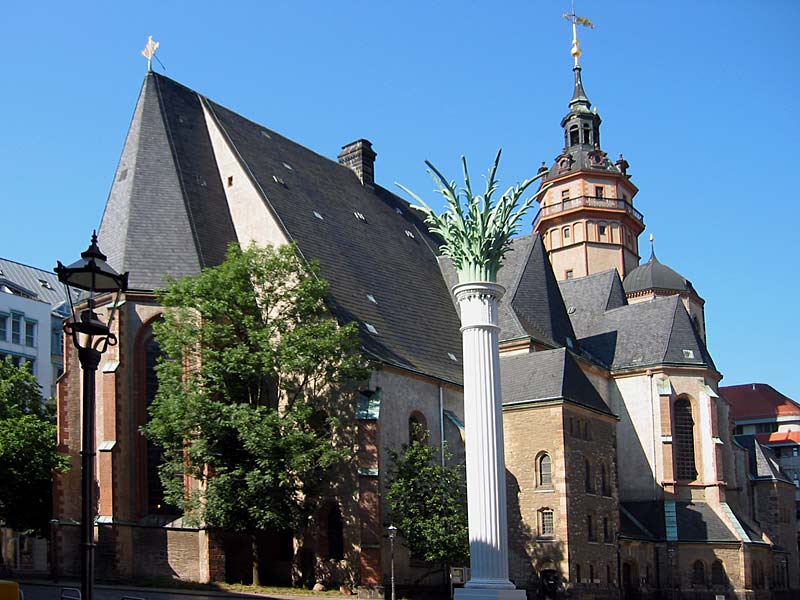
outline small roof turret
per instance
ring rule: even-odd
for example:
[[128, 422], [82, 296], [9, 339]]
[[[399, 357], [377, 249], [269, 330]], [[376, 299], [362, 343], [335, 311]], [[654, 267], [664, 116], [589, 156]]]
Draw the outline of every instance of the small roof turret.
[[680, 274], [657, 259], [653, 249], [647, 263], [641, 265], [632, 270], [624, 279], [623, 284], [626, 295], [652, 290], [660, 290], [691, 293], [699, 297], [691, 282]]

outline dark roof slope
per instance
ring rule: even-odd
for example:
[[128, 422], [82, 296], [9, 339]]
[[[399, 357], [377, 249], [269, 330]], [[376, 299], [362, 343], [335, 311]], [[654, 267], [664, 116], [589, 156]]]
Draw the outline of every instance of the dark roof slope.
[[785, 473], [781, 469], [777, 459], [772, 451], [768, 448], [759, 443], [754, 435], [735, 435], [735, 441], [747, 451], [749, 458], [748, 463], [750, 478], [756, 480], [779, 480], [789, 483], [793, 483], [790, 477]]
[[[441, 240], [428, 232], [418, 214], [406, 202], [379, 186], [373, 190], [362, 185], [353, 171], [241, 116], [209, 100], [203, 100], [241, 162], [262, 194], [265, 204], [306, 258], [319, 261], [321, 274], [330, 284], [330, 306], [340, 320], [360, 323], [364, 347], [377, 358], [387, 363], [454, 382], [462, 381], [460, 322], [438, 264], [437, 253]], [[364, 215], [365, 221], [355, 217], [355, 212]], [[367, 322], [378, 333], [368, 331]]]
[[595, 388], [585, 375], [568, 350], [563, 347], [552, 350], [504, 356], [500, 359], [501, 373], [502, 395], [504, 405], [541, 400], [563, 399], [608, 414], [613, 414]]
[[[675, 532], [679, 541], [687, 542], [699, 541], [735, 542], [739, 540], [710, 505], [703, 503], [674, 502], [677, 531], [670, 532], [670, 538]], [[665, 503], [657, 501], [620, 502], [622, 535], [638, 539], [666, 540], [668, 535], [665, 514]]]
[[235, 240], [235, 234], [225, 198], [199, 97], [195, 92], [161, 75], [151, 72], [146, 76], [137, 104], [100, 227], [99, 242], [111, 265], [120, 272], [130, 271], [129, 284], [131, 289], [151, 290], [163, 287], [165, 275], [177, 278], [199, 272], [202, 267], [217, 265], [223, 261], [228, 243]]
[[54, 272], [44, 270], [6, 259], [0, 258], [0, 282], [5, 282], [25, 290], [25, 295], [49, 304], [53, 310], [63, 308], [67, 300], [64, 288]]
[[574, 343], [576, 338], [541, 237], [537, 234], [520, 236], [513, 241], [512, 248], [498, 274], [498, 282], [506, 288], [506, 294], [501, 303], [499, 314], [501, 330], [501, 339], [512, 339], [524, 336], [529, 336], [547, 345], [559, 347]]
[[800, 406], [794, 401], [767, 384], [755, 383], [721, 387], [719, 390], [731, 406], [731, 412], [734, 419], [774, 418], [780, 416], [794, 416], [800, 418]]
[[560, 283], [582, 349], [602, 364], [614, 369], [620, 369], [668, 363], [673, 364], [705, 366], [715, 369], [713, 361], [678, 296], [663, 297], [628, 305], [622, 304], [615, 276], [611, 271]]
[[690, 281], [669, 267], [659, 262], [653, 252], [648, 262], [635, 268], [625, 277], [624, 284], [625, 293], [630, 294], [651, 290], [663, 290], [683, 292], [688, 292], [698, 296]]

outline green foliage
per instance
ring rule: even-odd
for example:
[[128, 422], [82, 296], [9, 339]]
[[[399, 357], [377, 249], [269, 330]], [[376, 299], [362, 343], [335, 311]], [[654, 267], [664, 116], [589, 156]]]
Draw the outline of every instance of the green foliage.
[[67, 458], [57, 452], [56, 437], [56, 428], [53, 422], [53, 411], [42, 398], [39, 385], [27, 365], [17, 367], [9, 360], [0, 360], [0, 519], [6, 526], [23, 532], [44, 535], [48, 534], [48, 522], [52, 514], [52, 475], [55, 470], [65, 471], [67, 467]]
[[[164, 356], [157, 368], [159, 386], [145, 433], [163, 449], [165, 461], [160, 470], [167, 501], [183, 510], [188, 521], [248, 534], [269, 527], [284, 528], [299, 524], [313, 510], [314, 492], [325, 479], [326, 470], [345, 459], [344, 435], [329, 406], [367, 375], [355, 324], [337, 325], [326, 307], [327, 284], [319, 278], [316, 265], [306, 265], [292, 246], [242, 249], [232, 243], [224, 264], [169, 284], [160, 299], [166, 309], [164, 320], [153, 327]], [[203, 483], [191, 490], [184, 489], [184, 472]]]
[[[393, 522], [401, 536], [405, 539], [412, 556], [431, 562], [446, 562], [451, 565], [467, 565], [469, 560], [469, 550], [465, 480], [462, 466], [443, 466], [436, 461], [440, 458], [439, 449], [424, 442], [415, 440], [409, 445], [404, 445], [401, 453], [389, 450], [391, 464], [388, 477], [387, 497]], [[451, 459], [445, 448], [446, 458]]]
[[518, 232], [521, 219], [528, 210], [537, 196], [543, 193], [548, 186], [543, 187], [537, 194], [524, 201], [520, 207], [515, 211], [520, 198], [527, 188], [543, 174], [509, 188], [495, 204], [493, 197], [499, 185], [495, 177], [501, 154], [500, 149], [486, 178], [486, 189], [483, 195], [473, 193], [465, 157], [461, 157], [465, 187], [459, 189], [454, 180], [450, 181], [430, 162], [426, 161], [431, 177], [447, 203], [446, 211], [439, 215], [415, 193], [400, 184], [396, 184], [420, 204], [412, 207], [426, 214], [426, 221], [431, 227], [431, 231], [440, 235], [444, 241], [441, 251], [452, 259], [461, 282], [476, 281], [494, 282], [504, 256], [510, 246], [510, 240]]

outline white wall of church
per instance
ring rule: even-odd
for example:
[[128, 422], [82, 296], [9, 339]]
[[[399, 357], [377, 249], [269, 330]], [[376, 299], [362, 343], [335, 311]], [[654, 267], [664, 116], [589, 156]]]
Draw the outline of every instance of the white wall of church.
[[265, 204], [260, 194], [231, 150], [225, 138], [204, 105], [203, 109], [223, 188], [225, 193], [238, 241], [244, 248], [252, 242], [263, 246], [270, 244], [277, 246], [288, 243], [288, 238]]
[[661, 499], [660, 483], [663, 478], [663, 471], [660, 467], [663, 455], [661, 448], [661, 419], [659, 407], [659, 398], [653, 379], [644, 374], [633, 376], [614, 378], [619, 399], [612, 408], [620, 418], [617, 434], [619, 480], [619, 493], [621, 501], [640, 501]]

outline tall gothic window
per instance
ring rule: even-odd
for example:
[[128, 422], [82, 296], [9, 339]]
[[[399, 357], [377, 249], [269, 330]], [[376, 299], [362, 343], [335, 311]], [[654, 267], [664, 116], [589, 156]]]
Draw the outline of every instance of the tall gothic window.
[[694, 480], [697, 476], [694, 445], [694, 424], [690, 402], [684, 398], [675, 402], [674, 409], [673, 432], [673, 445], [677, 480]]
[[[147, 512], [151, 514], [160, 514], [177, 512], [175, 508], [165, 503], [163, 489], [158, 470], [163, 461], [162, 450], [148, 438], [146, 456], [147, 500]], [[145, 404], [147, 412], [146, 419], [149, 423], [150, 418], [149, 409], [156, 396], [158, 389], [158, 380], [156, 372], [157, 361], [162, 354], [158, 343], [152, 336], [146, 343], [144, 350], [145, 360], [145, 375], [144, 379], [145, 389]]]
[[418, 411], [415, 411], [410, 414], [408, 421], [409, 435], [409, 444], [415, 441], [422, 442], [426, 440], [428, 433], [427, 422], [423, 414]]
[[550, 456], [545, 453], [538, 458], [537, 473], [538, 485], [543, 487], [552, 486], [552, 462]]
[[706, 578], [705, 573], [705, 566], [703, 562], [698, 560], [693, 563], [692, 572], [692, 585], [705, 585]]
[[585, 491], [588, 493], [593, 493], [594, 489], [593, 488], [592, 474], [590, 462], [587, 460], [585, 460]]

